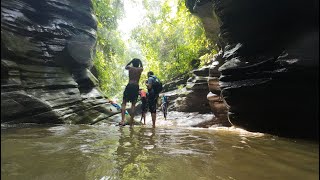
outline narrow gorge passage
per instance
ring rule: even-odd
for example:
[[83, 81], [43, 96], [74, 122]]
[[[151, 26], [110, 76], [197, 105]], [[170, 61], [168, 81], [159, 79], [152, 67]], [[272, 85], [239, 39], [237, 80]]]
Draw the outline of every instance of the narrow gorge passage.
[[[319, 0], [284, 0], [268, 1], [244, 0], [52, 0], [1, 0], [1, 178], [8, 180], [119, 180], [305, 180], [319, 180], [319, 75]], [[168, 116], [165, 120], [158, 101], [157, 118], [153, 129], [149, 109], [146, 115], [146, 126], [140, 123], [142, 105], [139, 96], [135, 111], [135, 126], [119, 126], [121, 105], [127, 84], [131, 81], [135, 90], [142, 89], [146, 91], [150, 70], [163, 83], [163, 89], [159, 97], [165, 96], [169, 99]], [[133, 59], [140, 59], [144, 67], [138, 83], [131, 79], [126, 67]], [[127, 125], [130, 118], [130, 103], [124, 110]]]

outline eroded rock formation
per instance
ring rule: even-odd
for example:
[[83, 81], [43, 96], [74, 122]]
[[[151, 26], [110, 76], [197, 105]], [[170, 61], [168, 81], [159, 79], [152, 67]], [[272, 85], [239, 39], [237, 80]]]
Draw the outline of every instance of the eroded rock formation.
[[45, 123], [90, 123], [110, 116], [117, 112], [115, 108], [102, 96], [97, 86], [97, 81], [88, 69], [92, 66], [92, 56], [95, 50], [96, 34], [96, 20], [92, 13], [92, 5], [90, 0], [66, 0], [62, 1], [56, 0], [44, 0], [40, 1], [26, 0], [5, 0], [1, 2], [1, 122], [11, 122], [18, 123], [22, 122]]
[[[163, 93], [168, 97], [169, 103], [169, 110], [184, 112], [192, 112], [207, 113], [211, 112], [210, 107], [208, 101], [206, 97], [209, 91], [207, 82], [209, 73], [209, 67], [203, 67], [203, 68], [192, 70], [192, 76], [186, 81], [184, 80], [178, 81], [179, 83], [178, 85], [174, 80], [171, 84], [176, 84], [176, 89]], [[171, 87], [172, 85], [169, 84], [165, 86]], [[166, 91], [166, 89], [163, 90]]]
[[209, 72], [208, 86], [210, 91], [207, 96], [212, 111], [216, 118], [216, 123], [219, 124], [226, 126], [230, 126], [231, 125], [228, 119], [228, 107], [223, 98], [221, 95], [221, 89], [219, 83], [219, 78], [221, 74], [218, 70], [218, 68], [222, 65], [223, 61], [223, 51], [220, 51], [214, 58], [212, 64], [210, 65]]
[[[197, 9], [213, 8], [212, 15], [217, 15], [220, 26], [219, 45], [223, 53], [224, 64], [218, 69], [221, 73], [219, 80], [222, 95], [229, 108], [229, 119], [232, 124], [242, 127], [248, 130], [264, 132], [291, 137], [318, 138], [318, 110], [319, 106], [318, 83], [319, 61], [319, 2], [315, 0], [302, 1], [294, 0], [260, 1], [250, 0], [187, 0], [186, 4], [192, 12], [200, 14], [199, 18], [203, 18]], [[207, 26], [211, 26], [208, 22], [203, 24]], [[215, 27], [206, 27], [205, 29], [211, 29]]]
[[[197, 127], [209, 127], [213, 125], [216, 126], [230, 126], [227, 116], [227, 108], [220, 95], [220, 90], [217, 77], [219, 77], [220, 73], [218, 70], [219, 63], [210, 65], [191, 71], [191, 77], [186, 80], [185, 78], [179, 78], [169, 83], [165, 84], [163, 93], [160, 94], [160, 96], [164, 94], [168, 97], [169, 102], [169, 115], [171, 119], [176, 113], [187, 112], [190, 116], [190, 120], [194, 120], [192, 126]], [[222, 59], [220, 54], [214, 58], [217, 63], [218, 59]], [[188, 119], [174, 117], [180, 119], [177, 121], [183, 121]], [[200, 120], [202, 116], [204, 120]], [[177, 112], [170, 112], [171, 111], [179, 111]]]
[[[228, 108], [221, 95], [221, 91], [219, 83], [219, 78], [221, 74], [218, 70], [221, 65], [223, 64], [224, 60], [222, 57], [224, 52], [221, 50], [213, 59], [213, 63], [209, 67], [209, 71], [208, 76], [208, 86], [210, 91], [207, 95], [207, 99], [208, 99], [211, 110], [215, 116], [215, 123], [220, 124], [226, 126], [230, 126], [230, 123], [228, 119]], [[219, 25], [220, 27], [219, 19], [215, 13], [212, 5], [208, 5], [209, 2], [210, 4], [210, 0], [205, 0], [201, 1], [186, 1], [187, 5], [192, 13], [197, 15], [201, 20], [204, 26], [207, 38], [211, 39], [220, 49], [222, 45], [221, 41], [218, 37], [219, 33]]]

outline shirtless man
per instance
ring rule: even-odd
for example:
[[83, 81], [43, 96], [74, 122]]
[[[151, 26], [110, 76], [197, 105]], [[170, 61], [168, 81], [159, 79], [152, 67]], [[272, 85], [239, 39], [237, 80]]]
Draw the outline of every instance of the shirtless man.
[[[125, 118], [126, 104], [127, 102], [131, 102], [131, 110], [130, 117], [131, 115], [130, 122], [130, 126], [133, 126], [133, 122], [135, 109], [135, 104], [136, 104], [139, 93], [139, 82], [141, 74], [143, 70], [143, 68], [142, 63], [140, 59], [135, 58], [126, 65], [125, 69], [129, 71], [129, 82], [126, 87], [123, 94], [123, 100], [121, 113], [122, 115], [122, 120], [120, 123], [120, 125], [125, 125], [124, 120], [125, 122]], [[132, 66], [130, 66], [128, 65], [132, 64]]]

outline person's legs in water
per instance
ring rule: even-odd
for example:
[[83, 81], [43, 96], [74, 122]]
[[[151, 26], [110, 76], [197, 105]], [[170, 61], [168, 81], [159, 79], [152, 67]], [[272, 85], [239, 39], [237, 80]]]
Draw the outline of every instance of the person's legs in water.
[[131, 105], [130, 121], [130, 125], [132, 128], [134, 119], [135, 111], [135, 106], [136, 102], [134, 100]]
[[122, 119], [120, 123], [120, 125], [125, 125], [125, 117], [126, 105], [126, 101], [124, 98], [123, 101], [121, 109], [121, 115]]
[[163, 113], [165, 119], [166, 119], [165, 108], [165, 103], [161, 104], [161, 109]]
[[147, 108], [147, 104], [145, 104], [145, 106], [142, 112], [142, 117], [144, 121], [144, 123], [142, 124], [146, 125], [146, 118]]
[[120, 123], [119, 124], [119, 125], [123, 125], [124, 127], [125, 123], [125, 119], [126, 109], [126, 104], [129, 100], [129, 90], [130, 86], [128, 83], [123, 93], [123, 101], [121, 107], [121, 116], [122, 118]]
[[145, 121], [146, 119], [144, 110], [143, 112], [142, 110], [140, 122], [142, 123], [142, 118], [144, 121], [144, 123], [143, 123], [145, 126]]
[[140, 121], [142, 124], [142, 119], [144, 119], [144, 124], [143, 122], [144, 126], [146, 124], [145, 121], [146, 117], [145, 117], [147, 110], [147, 99], [146, 98], [142, 98], [141, 101], [142, 101], [141, 110], [141, 117]]
[[129, 83], [126, 87], [124, 92], [123, 95], [123, 101], [121, 109], [122, 121], [121, 119], [120, 125], [125, 125], [126, 104], [127, 102], [131, 102], [132, 104], [131, 111], [130, 117], [131, 116], [130, 126], [131, 125], [133, 124], [132, 120], [133, 122], [134, 112], [135, 102], [136, 102], [138, 95], [139, 86], [135, 84], [131, 84]]
[[142, 123], [143, 115], [143, 111], [141, 114], [140, 123]]
[[131, 101], [131, 105], [130, 120], [130, 126], [133, 126], [135, 111], [135, 104], [136, 104], [139, 93], [139, 85], [135, 84], [128, 84], [128, 99], [130, 103]]
[[168, 110], [168, 103], [166, 103], [165, 106], [165, 113], [166, 111], [165, 115], [166, 113], [165, 120], [167, 118]]
[[162, 108], [165, 120], [166, 120], [167, 112], [167, 107], [166, 103], [163, 103]]
[[150, 110], [153, 126], [153, 128], [155, 128], [156, 118], [156, 109], [157, 97], [154, 93], [154, 90], [151, 90], [149, 93], [149, 97], [148, 101], [149, 107], [149, 112]]
[[153, 126], [154, 129], [155, 127], [156, 117], [156, 113], [151, 113], [152, 120]]

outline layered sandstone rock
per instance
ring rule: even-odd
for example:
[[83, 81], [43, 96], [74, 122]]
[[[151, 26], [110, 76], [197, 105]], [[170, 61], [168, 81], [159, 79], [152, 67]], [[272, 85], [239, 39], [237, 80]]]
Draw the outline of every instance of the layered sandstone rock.
[[189, 77], [188, 75], [182, 75], [184, 76], [180, 76], [176, 78], [175, 78], [169, 82], [164, 84], [163, 85], [163, 92], [166, 92], [174, 90], [178, 88], [186, 87], [185, 86], [185, 85]]
[[210, 107], [208, 101], [206, 97], [209, 91], [207, 82], [209, 73], [209, 67], [204, 67], [202, 68], [193, 70], [192, 75], [183, 86], [183, 84], [181, 84], [181, 88], [178, 88], [174, 90], [162, 93], [167, 96], [170, 103], [169, 108], [169, 110], [184, 112], [192, 112], [207, 113], [211, 112]]
[[219, 83], [219, 78], [221, 74], [218, 70], [218, 68], [222, 65], [223, 61], [223, 52], [221, 51], [217, 54], [213, 60], [212, 64], [210, 65], [209, 74], [208, 84], [210, 93], [208, 93], [207, 98], [209, 101], [210, 106], [212, 111], [216, 118], [215, 120], [217, 124], [221, 124], [225, 126], [229, 126], [231, 125], [228, 119], [228, 107], [223, 98], [221, 95], [221, 89]]
[[[319, 103], [318, 99], [319, 45], [319, 10], [318, 1], [313, 1], [281, 0], [277, 1], [233, 0], [186, 0], [187, 4], [190, 10], [194, 13], [197, 6], [213, 8], [213, 14], [217, 15], [220, 26], [220, 35], [219, 42], [223, 55], [224, 64], [218, 69], [221, 73], [219, 82], [223, 98], [229, 106], [229, 119], [232, 124], [253, 131], [267, 132], [279, 135], [295, 137], [318, 138], [318, 113]], [[203, 24], [207, 26], [211, 26], [208, 22]], [[209, 29], [214, 27], [207, 27]]]
[[[220, 124], [226, 126], [230, 126], [230, 123], [228, 119], [228, 108], [221, 95], [221, 91], [219, 83], [219, 78], [221, 74], [217, 69], [223, 64], [224, 60], [222, 57], [224, 52], [222, 50], [212, 59], [212, 63], [209, 67], [209, 72], [205, 75], [208, 76], [208, 80], [209, 92], [207, 96], [211, 110], [215, 116], [215, 124]], [[218, 37], [220, 24], [219, 19], [215, 13], [211, 4], [212, 4], [210, 0], [204, 0], [200, 1], [186, 1], [187, 5], [192, 13], [199, 17], [203, 23], [207, 38], [211, 39], [220, 49], [222, 45], [221, 41]]]
[[107, 102], [97, 87], [97, 81], [88, 69], [92, 66], [92, 56], [95, 50], [96, 34], [96, 22], [92, 12], [92, 6], [89, 0], [80, 1], [72, 0], [66, 0], [62, 1], [54, 0], [33, 1], [27, 0], [5, 0], [1, 2], [1, 122], [11, 122], [18, 123], [22, 122], [45, 123], [89, 123], [109, 117], [118, 112], [115, 108]]

